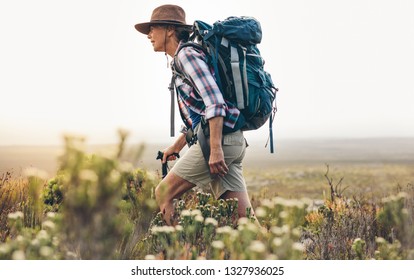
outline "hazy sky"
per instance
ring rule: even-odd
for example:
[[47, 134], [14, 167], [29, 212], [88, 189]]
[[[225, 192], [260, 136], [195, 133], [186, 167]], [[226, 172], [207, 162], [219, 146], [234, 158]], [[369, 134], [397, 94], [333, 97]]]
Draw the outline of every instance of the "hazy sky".
[[[169, 93], [167, 89], [171, 71], [166, 67], [167, 61], [163, 53], [154, 53], [148, 39], [133, 28], [135, 23], [149, 21], [153, 8], [166, 3], [177, 3], [186, 10], [188, 24], [197, 19], [212, 22], [234, 15], [246, 15], [256, 17], [262, 24], [263, 40], [259, 47], [266, 61], [266, 70], [270, 72], [279, 89], [277, 118], [274, 127], [276, 138], [309, 137], [384, 137], [414, 136], [414, 0], [358, 0], [336, 1], [329, 0], [251, 1], [207, 1], [77, 0], [0, 0], [0, 145], [25, 144], [61, 144], [63, 132], [86, 136], [89, 143], [101, 143], [116, 142], [118, 127], [130, 131], [130, 142], [169, 140]], [[262, 128], [246, 137], [266, 140], [268, 128]], [[177, 130], [182, 122], [177, 114], [176, 124]]]

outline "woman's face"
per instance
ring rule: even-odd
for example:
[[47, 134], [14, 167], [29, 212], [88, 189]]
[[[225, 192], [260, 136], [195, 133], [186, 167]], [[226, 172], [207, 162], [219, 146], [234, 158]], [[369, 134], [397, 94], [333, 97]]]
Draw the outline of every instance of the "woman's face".
[[165, 26], [156, 26], [156, 25], [150, 27], [150, 32], [149, 32], [147, 37], [151, 42], [153, 46], [155, 52], [164, 52], [165, 50], [165, 46], [166, 34], [167, 30]]

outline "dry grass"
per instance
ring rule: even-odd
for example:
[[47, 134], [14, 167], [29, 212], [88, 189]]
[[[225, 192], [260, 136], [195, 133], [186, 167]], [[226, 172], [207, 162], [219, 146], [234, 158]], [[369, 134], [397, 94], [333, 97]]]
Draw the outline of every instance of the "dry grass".
[[[326, 165], [317, 163], [296, 165], [289, 164], [257, 169], [246, 167], [246, 178], [249, 183], [256, 214], [263, 227], [259, 227], [248, 219], [234, 220], [237, 201], [217, 201], [205, 193], [189, 193], [176, 203], [175, 227], [167, 227], [157, 214], [154, 196], [154, 188], [160, 180], [154, 173], [141, 168], [136, 169], [122, 157], [123, 140], [113, 155], [87, 154], [76, 141], [67, 138], [67, 144], [60, 160], [60, 172], [51, 180], [47, 181], [32, 173], [28, 177], [14, 176], [8, 171], [0, 175], [0, 226], [1, 232], [0, 259], [140, 259], [144, 258], [167, 259], [325, 259], [414, 259], [414, 190], [412, 165], [408, 163], [366, 164], [333, 164], [328, 173]], [[54, 210], [54, 216], [45, 213]]]
[[10, 227], [8, 223], [8, 215], [13, 212], [22, 211], [24, 206], [24, 202], [27, 201], [28, 191], [27, 184], [27, 180], [22, 178], [12, 178], [12, 172], [5, 172], [0, 177], [0, 241], [3, 243], [10, 234]]

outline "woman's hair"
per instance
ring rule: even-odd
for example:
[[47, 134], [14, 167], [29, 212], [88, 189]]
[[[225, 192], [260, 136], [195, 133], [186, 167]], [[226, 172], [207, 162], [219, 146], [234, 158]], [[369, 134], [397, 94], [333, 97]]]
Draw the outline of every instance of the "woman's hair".
[[175, 35], [178, 41], [188, 41], [190, 36], [190, 34], [192, 30], [190, 28], [186, 27], [179, 26], [175, 26]]

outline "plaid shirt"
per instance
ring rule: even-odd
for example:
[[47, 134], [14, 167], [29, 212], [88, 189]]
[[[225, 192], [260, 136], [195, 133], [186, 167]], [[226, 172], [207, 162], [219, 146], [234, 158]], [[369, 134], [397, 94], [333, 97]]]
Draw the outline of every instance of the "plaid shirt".
[[178, 76], [175, 81], [175, 85], [177, 90], [178, 101], [178, 105], [184, 122], [188, 128], [198, 125], [192, 121], [190, 114], [194, 115], [194, 113], [205, 117], [206, 120], [220, 116], [224, 117], [224, 125], [233, 129], [241, 112], [236, 107], [236, 106], [225, 100], [214, 78], [213, 69], [209, 67], [206, 61], [206, 55], [201, 51], [190, 46], [181, 49], [176, 56], [175, 62], [179, 64], [179, 69], [182, 69], [185, 75], [192, 85], [184, 82], [182, 78]]

